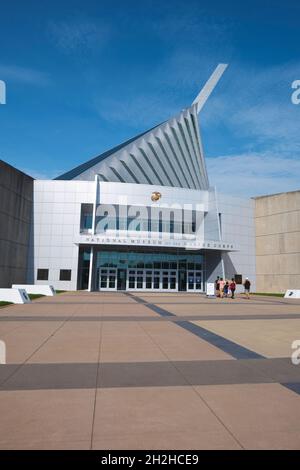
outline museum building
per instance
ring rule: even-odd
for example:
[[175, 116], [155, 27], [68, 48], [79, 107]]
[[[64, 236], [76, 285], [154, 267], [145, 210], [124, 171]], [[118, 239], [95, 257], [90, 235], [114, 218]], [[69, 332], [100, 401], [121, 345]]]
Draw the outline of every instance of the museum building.
[[96, 291], [113, 291], [206, 292], [207, 283], [215, 281], [216, 275], [227, 279], [239, 274], [251, 278], [255, 290], [255, 250], [254, 201], [226, 195], [210, 186], [201, 140], [198, 117], [202, 107], [227, 66], [220, 64], [191, 105], [172, 118], [51, 180], [33, 180], [33, 191], [31, 196], [33, 208], [29, 232], [27, 274], [27, 283], [52, 284], [56, 289], [71, 290], [86, 289]]

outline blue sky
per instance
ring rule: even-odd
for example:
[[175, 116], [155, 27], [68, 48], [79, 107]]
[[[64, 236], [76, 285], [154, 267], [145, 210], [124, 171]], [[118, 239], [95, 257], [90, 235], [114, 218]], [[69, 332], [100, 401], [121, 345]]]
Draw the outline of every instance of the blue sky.
[[248, 196], [300, 189], [300, 107], [291, 103], [291, 83], [300, 77], [300, 4], [294, 0], [280, 1], [224, 1], [175, 0], [163, 2], [155, 0], [126, 1], [110, 0], [13, 1], [1, 4], [0, 56], [0, 78], [7, 84], [7, 105], [0, 105], [0, 158], [36, 177], [52, 178], [168, 118], [190, 104], [218, 63], [224, 62], [230, 65], [200, 115], [200, 124], [210, 181], [225, 192]]

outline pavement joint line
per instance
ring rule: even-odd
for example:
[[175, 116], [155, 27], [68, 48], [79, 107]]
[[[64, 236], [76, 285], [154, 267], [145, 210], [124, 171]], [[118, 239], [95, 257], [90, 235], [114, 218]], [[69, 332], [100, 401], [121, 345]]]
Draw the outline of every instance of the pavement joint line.
[[[101, 316], [101, 321], [119, 321], [137, 321], [135, 320], [148, 322], [157, 321], [170, 321], [174, 322], [183, 321], [195, 321], [200, 320], [204, 321], [233, 320], [267, 320], [300, 319], [300, 314], [296, 313], [292, 313], [288, 314], [228, 314], [185, 315], [166, 315], [158, 317], [136, 316], [138, 315], [130, 316]], [[0, 327], [2, 322], [17, 322], [21, 321], [22, 325], [12, 329], [3, 334], [9, 334], [17, 329], [25, 326], [27, 322], [60, 322], [66, 320], [70, 322], [96, 322], [99, 320], [98, 316], [74, 316], [72, 319], [65, 316], [61, 317], [51, 317], [47, 316], [37, 317], [0, 317]], [[156, 308], [155, 304], [149, 304], [154, 306]]]
[[[24, 327], [26, 324], [26, 319], [25, 321], [21, 320], [21, 325], [17, 326], [6, 332], [2, 334], [1, 335], [2, 338], [4, 338], [11, 334], [12, 333], [13, 333], [17, 330]], [[1, 322], [0, 324], [1, 326]]]
[[[282, 298], [282, 300], [278, 300], [278, 298], [275, 299], [277, 300], [270, 298], [263, 298], [259, 299], [259, 300], [255, 298], [256, 299], [252, 299], [255, 301], [257, 300], [256, 305], [259, 302], [270, 304], [276, 304], [283, 305], [281, 304], [287, 305], [291, 305], [290, 303], [285, 300], [287, 299]], [[250, 299], [251, 301], [251, 296]]]
[[184, 374], [178, 367], [178, 365], [176, 368], [176, 361], [173, 361], [168, 355], [155, 340], [152, 336], [151, 333], [148, 332], [142, 328], [151, 339], [161, 351], [167, 359], [173, 366], [181, 376], [187, 384], [191, 387], [193, 391], [200, 399], [203, 403], [210, 411], [216, 419], [221, 425], [231, 436], [234, 440], [241, 448], [241, 449], [245, 449], [244, 448], [240, 442], [223, 421], [216, 413], [201, 395], [198, 391], [196, 387], [190, 382]]
[[[102, 335], [103, 325], [101, 319], [101, 315], [99, 315], [100, 327], [99, 341], [98, 354], [98, 361], [96, 374], [95, 389], [94, 402], [93, 413], [92, 422], [91, 433], [90, 450], [92, 450], [93, 446], [94, 428], [95, 424], [96, 410], [97, 404], [98, 384], [101, 363], [100, 361], [101, 357], [102, 339]], [[102, 310], [103, 309], [103, 305], [101, 305]]]
[[192, 385], [192, 387], [195, 391], [202, 401], [208, 408], [220, 423], [227, 431], [232, 437], [235, 441], [241, 448], [241, 450], [245, 450], [245, 448], [239, 440], [225, 423], [216, 413], [213, 408], [212, 408], [201, 394], [199, 390]]
[[[233, 303], [231, 298], [220, 299], [216, 298], [215, 299], [210, 299], [203, 302], [203, 301], [192, 302], [188, 302], [189, 305], [208, 305], [213, 300], [215, 304], [232, 305], [246, 305], [248, 299], [244, 298], [236, 299], [235, 298]], [[284, 301], [269, 299], [252, 299], [252, 303], [255, 305], [263, 305], [267, 304], [282, 305], [282, 304], [287, 305], [293, 305], [289, 303]], [[154, 305], [150, 302], [130, 292], [121, 292], [125, 295], [133, 299], [138, 303]], [[155, 303], [164, 304], [173, 304], [173, 302], [161, 301]], [[181, 293], [182, 297], [186, 293]], [[162, 295], [162, 297], [167, 297], [166, 295]], [[202, 294], [196, 294], [197, 296]]]
[[[216, 334], [211, 331], [187, 321], [178, 321], [176, 324], [225, 352], [229, 354], [236, 359], [267, 359], [266, 357], [255, 352], [221, 336]], [[177, 316], [150, 303], [147, 303], [146, 306], [160, 315], [167, 316], [168, 312], [172, 316]], [[297, 383], [281, 383], [282, 386], [300, 395], [300, 385]], [[145, 301], [137, 296], [127, 293], [139, 303], [145, 303]], [[284, 302], [272, 302], [278, 304], [287, 304]], [[268, 300], [267, 303], [271, 303]]]
[[52, 332], [31, 354], [27, 357], [25, 361], [21, 364], [1, 383], [0, 384], [0, 391], [9, 379], [10, 379], [27, 363], [54, 335], [68, 322], [69, 318], [70, 318], [76, 314], [74, 312], [74, 314], [70, 316], [67, 320], [63, 321], [61, 325], [53, 331]]
[[[249, 305], [246, 301], [246, 299], [242, 301], [230, 301], [226, 299], [222, 300], [210, 299], [210, 302], [206, 301], [188, 302], [189, 305], [209, 305], [211, 304], [227, 306], [238, 305]], [[287, 302], [271, 302], [267, 301], [263, 303], [264, 302], [257, 302], [253, 300], [250, 304], [255, 305], [265, 305], [266, 303], [270, 304], [279, 305], [277, 304], [284, 305], [288, 305], [290, 306], [295, 305], [299, 306], [299, 304]], [[86, 306], [86, 302], [66, 302], [63, 304], [61, 302], [57, 302], [53, 301], [52, 303], [48, 302], [46, 305], [79, 305], [81, 304]], [[13, 307], [16, 305], [7, 305], [0, 308], [0, 315], [4, 311], [9, 307]], [[159, 301], [156, 303], [163, 304], [173, 304], [174, 302]], [[99, 305], [99, 301], [95, 301], [93, 302], [88, 302], [89, 305]], [[124, 302], [114, 302], [115, 305], [124, 305]], [[141, 299], [140, 303], [147, 304], [148, 301]], [[176, 303], [180, 305], [185, 305], [185, 302], [181, 301]], [[105, 305], [110, 305], [112, 302], [104, 302]], [[124, 295], [131, 295], [130, 293], [124, 293]], [[132, 299], [133, 298], [138, 297], [132, 295]], [[129, 301], [127, 304], [130, 305]]]
[[[228, 308], [239, 305], [246, 306], [246, 305], [251, 306], [261, 306], [265, 307], [270, 305], [274, 305], [276, 307], [284, 305], [286, 306], [293, 307], [299, 307], [300, 305], [300, 304], [283, 302], [278, 302], [276, 303], [272, 302], [264, 303], [252, 301], [247, 302], [246, 300], [241, 302], [237, 301], [236, 302], [234, 298], [230, 303], [227, 299], [223, 301], [221, 300], [215, 301], [212, 299], [210, 299], [210, 305], [209, 302], [186, 302], [188, 303], [180, 302], [176, 302], [176, 305], [207, 305], [205, 306], [211, 305], [220, 306]], [[167, 305], [169, 304], [173, 306], [174, 302], [163, 302], [159, 301], [156, 303], [163, 305]]]
[[[236, 359], [264, 359], [265, 357], [255, 352], [221, 336], [216, 334], [211, 331], [197, 325], [191, 322], [182, 320], [176, 322], [177, 325], [195, 335], [199, 337], [205, 341], [227, 353]], [[156, 305], [149, 303], [146, 306], [153, 311], [163, 316], [169, 316], [176, 317], [176, 315], [164, 309], [162, 309]], [[138, 298], [137, 302], [141, 302], [138, 296], [131, 296], [135, 298]], [[126, 295], [130, 295], [129, 293]]]

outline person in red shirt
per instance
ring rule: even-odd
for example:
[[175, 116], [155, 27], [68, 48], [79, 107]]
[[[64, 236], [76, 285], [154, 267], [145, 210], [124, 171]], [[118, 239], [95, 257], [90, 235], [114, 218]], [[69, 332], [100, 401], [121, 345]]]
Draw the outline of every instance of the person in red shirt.
[[234, 279], [233, 277], [230, 284], [231, 298], [232, 299], [234, 299], [235, 292], [236, 288], [236, 284]]

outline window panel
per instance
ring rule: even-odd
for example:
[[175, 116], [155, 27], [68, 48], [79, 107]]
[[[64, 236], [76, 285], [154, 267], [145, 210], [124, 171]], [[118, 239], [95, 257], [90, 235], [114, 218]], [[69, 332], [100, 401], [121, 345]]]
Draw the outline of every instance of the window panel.
[[60, 275], [59, 280], [62, 281], [70, 281], [71, 279], [71, 270], [67, 269], [61, 269], [60, 271]]
[[38, 269], [37, 272], [37, 280], [48, 280], [49, 274], [49, 269]]

